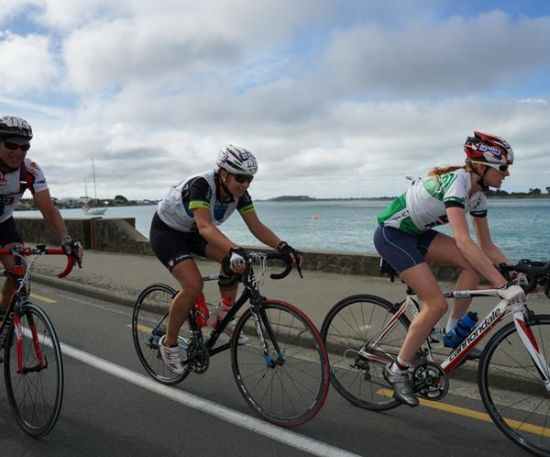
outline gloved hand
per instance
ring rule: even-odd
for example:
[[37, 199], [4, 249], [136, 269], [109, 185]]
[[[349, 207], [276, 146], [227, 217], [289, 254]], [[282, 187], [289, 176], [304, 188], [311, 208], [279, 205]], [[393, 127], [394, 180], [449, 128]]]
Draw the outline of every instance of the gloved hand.
[[513, 303], [525, 303], [526, 299], [526, 295], [524, 291], [521, 286], [515, 285], [510, 285], [505, 288], [499, 291], [499, 296], [503, 299], [511, 301]]
[[75, 257], [77, 263], [80, 268], [82, 267], [83, 252], [83, 248], [81, 244], [78, 240], [73, 240], [71, 236], [67, 234], [61, 242], [61, 248], [64, 249], [67, 255]]
[[246, 253], [243, 248], [231, 248], [229, 258], [229, 266], [232, 271], [238, 273], [243, 273], [246, 266]]
[[292, 247], [285, 241], [281, 241], [277, 247], [277, 250], [286, 258], [294, 264], [301, 265], [302, 257], [301, 253]]

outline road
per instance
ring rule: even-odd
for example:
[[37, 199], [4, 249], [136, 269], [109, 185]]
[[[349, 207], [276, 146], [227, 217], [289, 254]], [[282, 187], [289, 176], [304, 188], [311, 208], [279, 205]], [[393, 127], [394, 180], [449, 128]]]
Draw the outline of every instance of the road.
[[[32, 298], [48, 312], [64, 345], [65, 393], [61, 416], [53, 431], [44, 439], [36, 440], [26, 436], [14, 422], [6, 398], [2, 380], [0, 390], [0, 450], [2, 457], [44, 456], [180, 456], [185, 455], [208, 456], [285, 456], [322, 455], [402, 456], [412, 454], [426, 456], [523, 456], [528, 455], [500, 433], [492, 423], [477, 419], [475, 414], [483, 411], [477, 392], [477, 386], [452, 380], [449, 396], [432, 407], [424, 406], [414, 409], [402, 407], [381, 414], [354, 408], [332, 389], [324, 408], [314, 420], [292, 431], [276, 428], [255, 417], [241, 396], [233, 379], [228, 353], [217, 355], [204, 375], [192, 374], [178, 387], [162, 386], [147, 377], [134, 352], [130, 328], [131, 308], [34, 283]], [[464, 408], [455, 412], [452, 407]]]

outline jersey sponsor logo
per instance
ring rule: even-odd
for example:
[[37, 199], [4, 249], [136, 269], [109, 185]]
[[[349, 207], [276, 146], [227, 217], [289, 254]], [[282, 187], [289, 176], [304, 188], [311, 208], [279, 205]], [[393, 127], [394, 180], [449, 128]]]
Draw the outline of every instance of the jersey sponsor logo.
[[498, 321], [498, 319], [502, 312], [501, 309], [498, 308], [493, 310], [491, 314], [471, 333], [467, 337], [449, 356], [449, 361], [452, 361], [457, 355], [461, 353], [464, 348], [479, 337], [479, 335], [487, 330]]

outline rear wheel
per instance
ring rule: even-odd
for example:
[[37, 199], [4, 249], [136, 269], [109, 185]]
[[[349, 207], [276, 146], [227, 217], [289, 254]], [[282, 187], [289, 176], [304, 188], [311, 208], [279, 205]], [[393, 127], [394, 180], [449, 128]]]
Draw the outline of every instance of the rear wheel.
[[23, 310], [19, 316], [21, 328], [21, 339], [19, 345], [14, 323], [9, 331], [5, 350], [4, 373], [8, 399], [11, 408], [20, 427], [28, 434], [34, 437], [44, 436], [52, 430], [59, 416], [61, 408], [63, 395], [63, 368], [60, 344], [52, 323], [44, 311], [31, 303], [23, 304]]
[[[238, 321], [231, 340], [231, 356], [233, 372], [238, 386], [247, 403], [261, 416], [268, 421], [281, 426], [290, 427], [299, 425], [311, 419], [318, 413], [325, 401], [330, 383], [330, 377], [327, 354], [318, 331], [306, 315], [293, 306], [284, 302], [268, 300], [261, 305], [259, 326], [268, 349], [268, 356], [263, 353], [263, 343], [257, 332], [255, 319], [253, 314], [249, 308]], [[247, 343], [238, 346], [238, 336], [241, 331], [248, 337]]]
[[[132, 321], [132, 334], [135, 348], [140, 361], [148, 373], [155, 379], [164, 384], [171, 385], [181, 382], [189, 373], [190, 369], [188, 365], [183, 374], [177, 374], [170, 371], [161, 358], [158, 344], [159, 340], [166, 332], [170, 304], [177, 292], [167, 284], [152, 284], [141, 292], [134, 306]], [[188, 319], [182, 327], [178, 338], [181, 352], [186, 356], [191, 334]]]
[[402, 404], [392, 397], [392, 389], [382, 375], [386, 364], [396, 359], [410, 324], [408, 318], [403, 314], [381, 339], [376, 338], [394, 315], [394, 304], [380, 297], [362, 294], [348, 297], [335, 304], [325, 318], [321, 330], [321, 336], [326, 344], [331, 370], [331, 383], [341, 395], [356, 406], [372, 410], [387, 410]]
[[[515, 443], [532, 453], [542, 456], [550, 456], [550, 386], [546, 386], [539, 371], [521, 340], [513, 321], [501, 329], [493, 336], [486, 346], [481, 359], [478, 374], [478, 379], [481, 397], [489, 415], [502, 432]], [[532, 316], [528, 324], [532, 332], [541, 354], [550, 364], [550, 315]]]

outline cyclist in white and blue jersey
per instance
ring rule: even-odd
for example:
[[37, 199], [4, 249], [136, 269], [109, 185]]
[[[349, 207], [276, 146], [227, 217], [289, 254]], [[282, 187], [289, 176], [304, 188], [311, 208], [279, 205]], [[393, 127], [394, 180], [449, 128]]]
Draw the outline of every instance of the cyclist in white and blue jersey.
[[[504, 179], [510, 175], [509, 167], [514, 161], [513, 151], [508, 142], [496, 136], [475, 131], [473, 137], [468, 137], [464, 146], [466, 157], [466, 165], [432, 169], [426, 178], [414, 182], [405, 193], [396, 199], [377, 216], [379, 225], [374, 234], [374, 245], [381, 256], [395, 270], [406, 284], [411, 287], [422, 302], [422, 308], [411, 324], [396, 361], [385, 367], [384, 376], [394, 389], [394, 397], [410, 406], [418, 406], [418, 400], [414, 394], [408, 372], [409, 365], [415, 354], [447, 309], [447, 303], [434, 275], [426, 262], [450, 265], [460, 268], [456, 289], [476, 289], [481, 276], [497, 288], [502, 288], [501, 297], [520, 301], [525, 298], [522, 287], [515, 285], [507, 287], [507, 282], [495, 265], [511, 263], [492, 241], [487, 216], [487, 199], [484, 192], [490, 188], [500, 188]], [[450, 333], [466, 312], [472, 299], [455, 299], [446, 329]], [[432, 228], [445, 223], [450, 223], [453, 237], [448, 236]], [[465, 212], [470, 213], [477, 240], [471, 238]]]
[[[177, 334], [203, 290], [203, 281], [192, 254], [210, 258], [221, 263], [225, 261], [231, 270], [238, 273], [244, 271], [246, 252], [217, 228], [237, 210], [240, 214], [251, 233], [261, 242], [277, 250], [294, 262], [299, 261], [299, 253], [274, 233], [259, 220], [248, 189], [258, 169], [255, 157], [246, 149], [233, 145], [227, 145], [219, 152], [216, 169], [203, 172], [184, 179], [170, 190], [164, 199], [160, 201], [151, 224], [150, 239], [153, 250], [159, 259], [179, 282], [182, 289], [171, 302], [166, 335], [159, 342], [160, 353], [167, 367], [174, 372], [181, 373], [184, 369], [177, 341]], [[234, 300], [238, 285], [220, 289], [223, 298], [216, 312], [219, 321], [227, 313], [224, 304]], [[232, 332], [234, 325], [226, 329]]]

